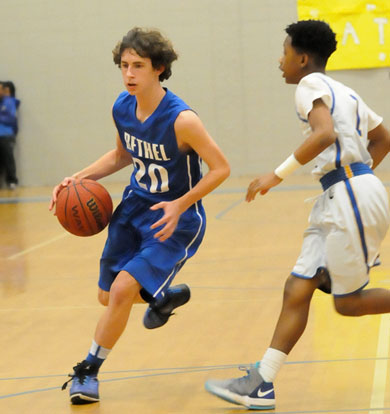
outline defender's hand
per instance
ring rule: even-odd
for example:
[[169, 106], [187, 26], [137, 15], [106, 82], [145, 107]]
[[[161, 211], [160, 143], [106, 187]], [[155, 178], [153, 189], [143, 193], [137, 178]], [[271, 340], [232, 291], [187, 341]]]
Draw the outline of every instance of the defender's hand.
[[273, 187], [279, 184], [283, 180], [277, 176], [274, 172], [272, 172], [265, 175], [259, 177], [252, 181], [249, 186], [247, 191], [246, 198], [247, 202], [253, 201], [255, 197], [258, 192], [262, 195], [264, 195]]

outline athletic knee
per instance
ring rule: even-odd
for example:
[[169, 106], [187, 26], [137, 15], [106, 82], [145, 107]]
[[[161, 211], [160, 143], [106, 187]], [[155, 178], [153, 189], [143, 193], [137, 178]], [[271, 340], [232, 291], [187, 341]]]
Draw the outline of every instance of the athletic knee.
[[110, 299], [110, 303], [119, 305], [127, 303], [133, 303], [138, 294], [140, 290], [140, 286], [136, 280], [128, 274], [121, 276], [121, 272], [117, 277], [117, 278], [112, 285], [110, 291], [109, 295]]
[[98, 294], [98, 299], [99, 303], [103, 305], [104, 306], [108, 306], [109, 300], [109, 292], [105, 291], [104, 291], [101, 289], [99, 289]]
[[357, 296], [353, 295], [354, 296], [339, 297], [335, 297], [334, 300], [334, 304], [336, 311], [340, 314], [344, 316], [360, 316], [362, 315], [361, 310], [360, 303]]
[[296, 293], [295, 285], [296, 279], [295, 281], [296, 278], [290, 275], [287, 279], [285, 283], [284, 290], [284, 302], [286, 302], [291, 300], [295, 297]]
[[292, 306], [301, 304], [305, 302], [310, 302], [312, 296], [316, 286], [312, 279], [304, 279], [300, 278], [290, 275], [287, 279], [284, 289], [284, 295], [283, 300], [284, 304]]

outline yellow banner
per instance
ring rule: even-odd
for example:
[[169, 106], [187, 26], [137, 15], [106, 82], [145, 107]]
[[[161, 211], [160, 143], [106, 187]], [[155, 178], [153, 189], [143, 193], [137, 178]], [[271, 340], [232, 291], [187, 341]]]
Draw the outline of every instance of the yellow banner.
[[383, 67], [390, 67], [390, 0], [297, 0], [298, 14], [299, 20], [316, 19], [326, 21], [336, 34], [337, 42], [337, 49], [330, 58], [327, 66], [327, 70], [356, 69]]

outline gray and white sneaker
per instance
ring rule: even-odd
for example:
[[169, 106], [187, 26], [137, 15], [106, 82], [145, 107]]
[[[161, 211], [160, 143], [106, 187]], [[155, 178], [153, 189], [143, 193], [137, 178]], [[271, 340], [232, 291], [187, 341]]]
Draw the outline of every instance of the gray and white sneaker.
[[248, 375], [238, 378], [223, 380], [215, 380], [211, 379], [206, 382], [205, 385], [206, 390], [212, 394], [217, 396], [222, 399], [235, 404], [242, 405], [253, 410], [267, 410], [275, 408], [275, 395], [273, 383], [269, 382], [265, 382], [259, 373], [259, 362], [249, 367], [240, 367], [241, 370], [246, 370]]

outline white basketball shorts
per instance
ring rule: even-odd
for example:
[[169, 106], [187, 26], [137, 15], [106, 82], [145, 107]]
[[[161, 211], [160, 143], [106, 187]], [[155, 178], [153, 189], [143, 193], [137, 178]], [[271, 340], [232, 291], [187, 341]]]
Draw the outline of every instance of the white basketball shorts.
[[327, 189], [317, 200], [311, 212], [309, 219], [309, 225], [304, 234], [304, 239], [301, 252], [292, 272], [295, 277], [310, 278], [314, 277], [319, 267], [327, 267], [332, 283], [332, 294], [336, 296], [348, 295], [361, 289], [369, 282], [369, 270], [374, 264], [379, 254], [379, 248], [389, 226], [389, 208], [387, 191], [380, 180], [374, 174], [366, 174], [353, 177], [345, 181], [338, 182]]

